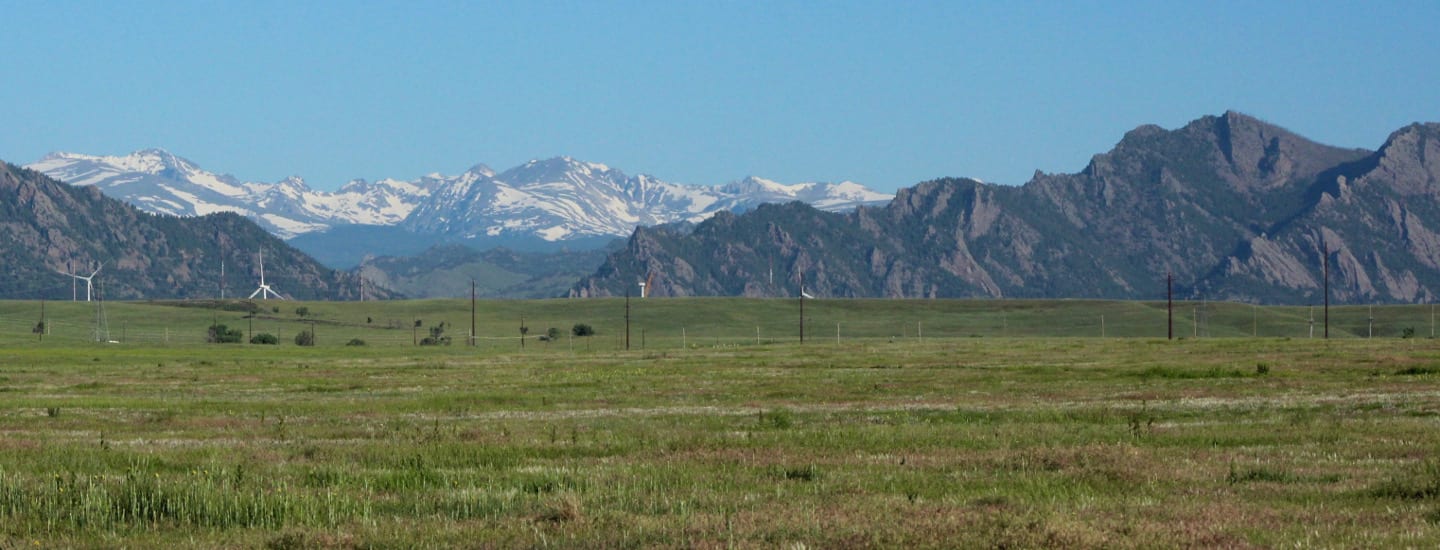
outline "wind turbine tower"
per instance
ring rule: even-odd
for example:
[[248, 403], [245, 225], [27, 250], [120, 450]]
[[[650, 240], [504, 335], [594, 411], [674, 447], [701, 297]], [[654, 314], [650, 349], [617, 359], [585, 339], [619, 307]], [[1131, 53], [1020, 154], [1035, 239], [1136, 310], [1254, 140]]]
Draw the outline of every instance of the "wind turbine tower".
[[259, 252], [260, 280], [260, 286], [248, 297], [253, 300], [258, 294], [262, 300], [268, 299], [272, 295], [278, 299], [285, 300], [284, 296], [274, 290], [266, 283], [265, 279], [263, 257], [263, 250]]
[[[93, 330], [93, 337], [95, 342], [104, 343], [119, 343], [110, 339], [110, 335], [108, 327], [108, 319], [104, 307], [103, 292], [97, 294], [97, 299], [95, 303], [95, 320]], [[96, 275], [92, 273], [92, 278]]]

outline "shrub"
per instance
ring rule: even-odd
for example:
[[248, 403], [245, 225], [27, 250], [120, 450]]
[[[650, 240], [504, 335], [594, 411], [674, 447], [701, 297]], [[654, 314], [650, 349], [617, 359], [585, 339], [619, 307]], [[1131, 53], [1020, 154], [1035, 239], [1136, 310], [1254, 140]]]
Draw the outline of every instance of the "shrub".
[[304, 330], [297, 334], [295, 338], [295, 344], [299, 346], [313, 346], [315, 343], [314, 333], [308, 330]]
[[297, 316], [304, 317], [308, 316], [310, 312], [308, 307], [302, 306], [296, 309], [295, 312]]
[[279, 341], [278, 337], [272, 334], [266, 333], [261, 333], [253, 336], [249, 341], [251, 344], [274, 345], [278, 345]]
[[583, 323], [577, 323], [572, 328], [572, 335], [579, 337], [585, 337], [594, 335], [595, 333], [594, 329], [590, 325]]
[[242, 331], [238, 329], [231, 329], [222, 324], [218, 324], [210, 326], [207, 334], [207, 343], [239, 343], [243, 341], [244, 335]]
[[349, 346], [365, 346], [366, 342], [362, 339], [354, 338], [350, 340], [344, 345]]
[[555, 327], [551, 327], [547, 329], [545, 334], [545, 338], [552, 341], [554, 340], [558, 340], [561, 335], [561, 330]]
[[445, 329], [445, 324], [443, 322], [436, 326], [432, 326], [429, 330], [429, 335], [420, 341], [420, 345], [425, 346], [443, 345], [447, 346], [451, 344], [451, 338], [444, 335]]

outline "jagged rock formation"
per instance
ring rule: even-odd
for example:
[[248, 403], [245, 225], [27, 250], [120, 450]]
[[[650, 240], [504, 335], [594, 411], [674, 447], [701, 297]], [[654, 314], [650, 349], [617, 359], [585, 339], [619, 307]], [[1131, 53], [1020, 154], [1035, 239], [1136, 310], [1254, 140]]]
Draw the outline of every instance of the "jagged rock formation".
[[652, 296], [715, 295], [794, 296], [802, 275], [809, 294], [837, 297], [969, 297], [1152, 298], [1163, 296], [1166, 273], [1173, 273], [1184, 297], [1311, 304], [1320, 301], [1322, 250], [1330, 255], [1332, 298], [1343, 302], [1414, 302], [1434, 300], [1440, 276], [1440, 124], [1418, 124], [1396, 131], [1378, 151], [1338, 148], [1316, 143], [1250, 116], [1231, 112], [1199, 119], [1175, 131], [1147, 125], [1128, 132], [1110, 152], [1098, 155], [1078, 174], [1041, 174], [1019, 188], [944, 178], [901, 190], [890, 204], [842, 214], [820, 212], [801, 204], [762, 207], [742, 216], [715, 216], [688, 234], [642, 228], [593, 275], [579, 282], [570, 293], [576, 296], [614, 295], [654, 273]]

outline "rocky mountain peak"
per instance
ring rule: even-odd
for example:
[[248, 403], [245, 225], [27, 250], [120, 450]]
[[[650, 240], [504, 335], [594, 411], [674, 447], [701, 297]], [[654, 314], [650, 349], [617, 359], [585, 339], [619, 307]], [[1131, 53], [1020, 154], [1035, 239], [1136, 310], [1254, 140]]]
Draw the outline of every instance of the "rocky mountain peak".
[[1398, 130], [1390, 135], [1383, 146], [1378, 150], [1372, 162], [1376, 165], [1375, 170], [1360, 181], [1360, 186], [1372, 182], [1379, 182], [1405, 195], [1433, 195], [1440, 200], [1440, 123], [1415, 123]]
[[465, 174], [489, 178], [492, 178], [496, 176], [496, 172], [488, 165], [481, 163], [473, 166], [466, 171]]
[[592, 180], [605, 180], [618, 183], [624, 181], [625, 174], [606, 165], [582, 161], [566, 156], [560, 156], [541, 160], [533, 160], [499, 174], [496, 178], [516, 185], [559, 182], [582, 183]]
[[[1421, 302], [1440, 293], [1440, 205], [1440, 147], [1440, 124], [1413, 125], [1396, 132], [1379, 153], [1322, 145], [1255, 117], [1231, 111], [1198, 119], [1172, 131], [1148, 124], [1129, 131], [1111, 151], [1096, 155], [1082, 174], [1042, 174], [1020, 187], [989, 185], [966, 179], [938, 179], [902, 189], [884, 209], [860, 209], [851, 214], [784, 212], [770, 206], [742, 214], [715, 218], [684, 235], [645, 234], [644, 256], [664, 259], [665, 295], [771, 295], [779, 289], [754, 284], [755, 274], [768, 272], [771, 258], [789, 274], [802, 269], [811, 287], [829, 297], [997, 297], [1154, 299], [1163, 296], [1166, 273], [1175, 274], [1178, 295], [1188, 299], [1245, 300], [1306, 304], [1319, 299], [1319, 235], [1332, 246], [1332, 300]], [[653, 267], [634, 258], [639, 248], [612, 254], [608, 267], [575, 286], [576, 295], [612, 295]], [[1422, 200], [1405, 200], [1405, 194], [1431, 193]]]

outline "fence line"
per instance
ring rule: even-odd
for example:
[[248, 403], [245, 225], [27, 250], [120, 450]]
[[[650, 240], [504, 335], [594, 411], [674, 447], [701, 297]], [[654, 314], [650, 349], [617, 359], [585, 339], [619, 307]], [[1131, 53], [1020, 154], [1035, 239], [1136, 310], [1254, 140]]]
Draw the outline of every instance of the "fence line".
[[[282, 345], [293, 345], [296, 333], [314, 328], [319, 346], [339, 346], [355, 339], [386, 347], [415, 346], [441, 323], [452, 345], [499, 349], [527, 347], [578, 349], [624, 349], [625, 317], [619, 307], [601, 308], [593, 302], [572, 302], [586, 310], [573, 314], [563, 307], [573, 303], [547, 304], [550, 309], [525, 315], [530, 334], [519, 335], [519, 314], [513, 321], [483, 312], [479, 334], [469, 335], [468, 313], [445, 312], [415, 312], [433, 319], [398, 319], [388, 310], [380, 321], [361, 315], [352, 323], [333, 311], [333, 317], [243, 317], [244, 312], [175, 308], [156, 310], [145, 304], [123, 304], [108, 311], [108, 339], [127, 344], [164, 345], [204, 345], [212, 321], [242, 331], [246, 340], [253, 334], [272, 333]], [[806, 343], [921, 341], [940, 339], [1049, 337], [1164, 338], [1166, 313], [1163, 302], [957, 302], [939, 303], [919, 301], [863, 305], [839, 300], [819, 300], [807, 307], [805, 322]], [[709, 310], [651, 306], [644, 301], [633, 301], [630, 322], [630, 349], [671, 349], [724, 346], [766, 345], [799, 342], [799, 313], [788, 301], [759, 301], [705, 304]], [[1320, 338], [1323, 334], [1322, 309], [1305, 306], [1255, 306], [1233, 303], [1182, 302], [1175, 307], [1174, 330], [1176, 338]], [[1434, 309], [1430, 304], [1372, 307], [1359, 306], [1332, 307], [1330, 325], [1332, 337], [1358, 338], [1432, 337], [1436, 332]], [[45, 317], [45, 340], [56, 342], [93, 342], [96, 307], [68, 302], [51, 305]], [[0, 302], [0, 343], [32, 341], [42, 336], [34, 332], [40, 320], [39, 303]], [[594, 325], [596, 336], [575, 338], [570, 328], [578, 323]], [[541, 338], [551, 327], [561, 335], [550, 343]], [[516, 310], [524, 304], [519, 302], [506, 304]]]

